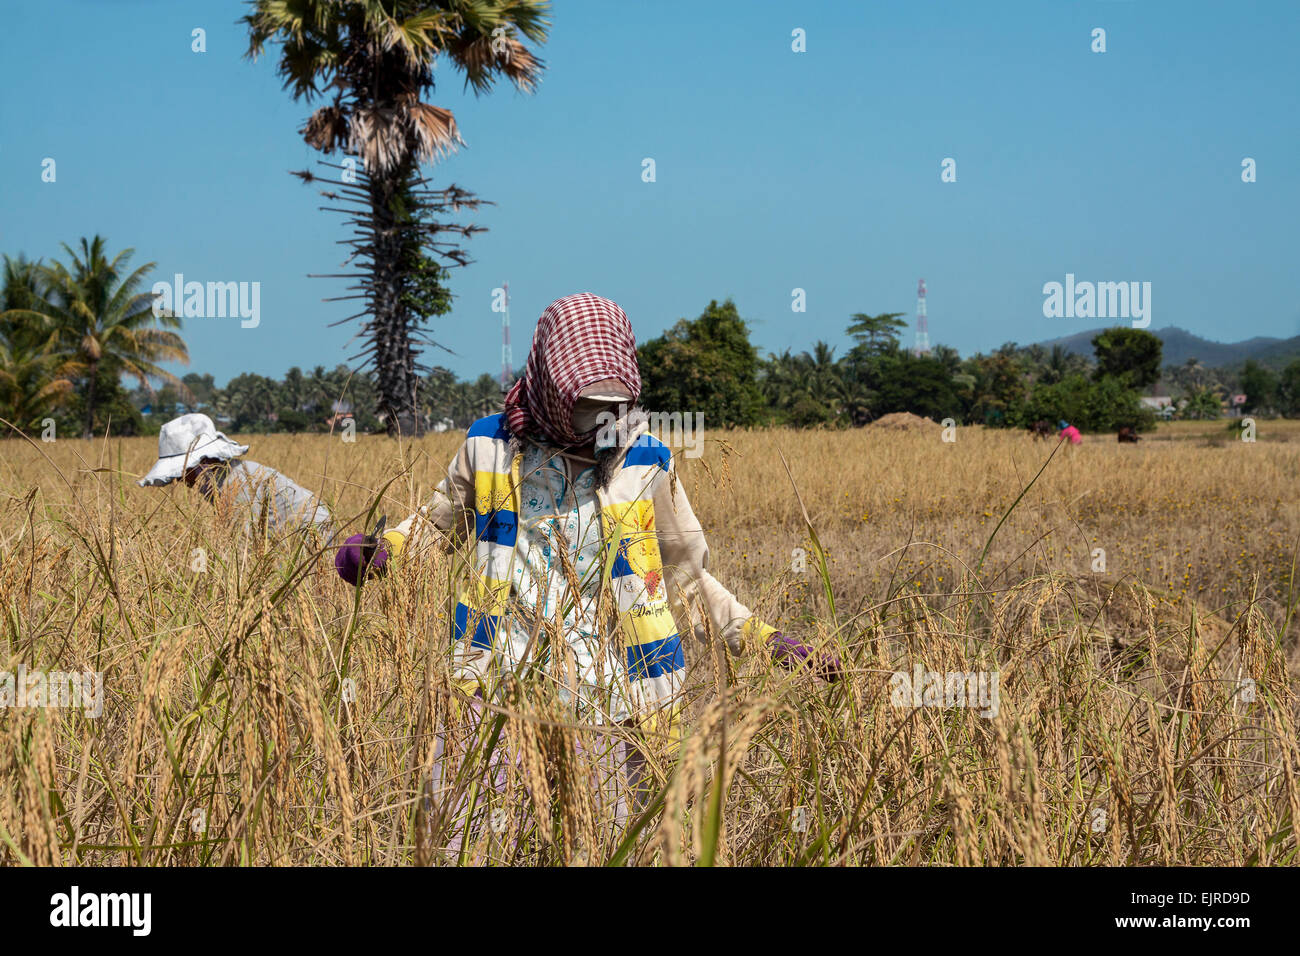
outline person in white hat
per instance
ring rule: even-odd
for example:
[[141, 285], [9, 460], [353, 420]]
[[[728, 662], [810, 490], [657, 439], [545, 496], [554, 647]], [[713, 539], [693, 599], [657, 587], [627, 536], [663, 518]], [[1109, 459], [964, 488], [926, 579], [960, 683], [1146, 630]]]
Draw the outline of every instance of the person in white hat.
[[160, 487], [182, 479], [188, 487], [197, 487], [202, 495], [214, 504], [222, 500], [247, 510], [249, 528], [254, 517], [265, 516], [266, 530], [275, 533], [314, 527], [328, 539], [331, 535], [331, 513], [312, 493], [272, 468], [241, 458], [250, 449], [233, 441], [217, 430], [211, 418], [202, 413], [189, 413], [167, 422], [159, 432], [159, 459], [138, 483], [142, 487]]

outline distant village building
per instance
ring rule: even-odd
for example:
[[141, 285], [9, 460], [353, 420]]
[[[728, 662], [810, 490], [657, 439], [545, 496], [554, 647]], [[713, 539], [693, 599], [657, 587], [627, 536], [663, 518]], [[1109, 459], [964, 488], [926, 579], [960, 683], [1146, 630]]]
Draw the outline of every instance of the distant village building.
[[332, 414], [326, 419], [325, 423], [327, 427], [333, 428], [345, 421], [354, 417], [353, 412], [353, 407], [350, 402], [339, 400], [332, 404]]
[[1172, 418], [1175, 410], [1175, 405], [1171, 396], [1161, 395], [1139, 397], [1142, 406], [1153, 409], [1159, 418], [1166, 419]]

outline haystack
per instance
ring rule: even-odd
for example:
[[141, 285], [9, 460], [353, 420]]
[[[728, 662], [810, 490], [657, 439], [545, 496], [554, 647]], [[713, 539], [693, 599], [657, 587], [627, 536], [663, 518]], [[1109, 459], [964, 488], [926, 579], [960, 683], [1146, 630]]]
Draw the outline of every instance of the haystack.
[[937, 423], [928, 418], [905, 412], [898, 412], [884, 415], [872, 422], [872, 427], [901, 431], [915, 431], [926, 430], [930, 428], [939, 427]]

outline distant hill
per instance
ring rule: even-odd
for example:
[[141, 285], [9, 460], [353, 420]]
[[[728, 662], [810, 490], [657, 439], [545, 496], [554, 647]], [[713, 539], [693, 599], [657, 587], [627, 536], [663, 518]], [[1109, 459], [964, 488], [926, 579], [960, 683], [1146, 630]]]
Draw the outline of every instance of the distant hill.
[[[1190, 358], [1197, 358], [1203, 366], [1215, 368], [1237, 366], [1252, 358], [1264, 365], [1279, 369], [1300, 356], [1300, 336], [1284, 339], [1269, 337], [1257, 337], [1233, 343], [1222, 343], [1206, 339], [1179, 328], [1171, 327], [1149, 330], [1162, 340], [1164, 365], [1182, 365]], [[1094, 354], [1091, 341], [1102, 329], [1098, 328], [1068, 336], [1037, 343], [1049, 350], [1056, 345], [1061, 345], [1068, 351], [1091, 358]]]

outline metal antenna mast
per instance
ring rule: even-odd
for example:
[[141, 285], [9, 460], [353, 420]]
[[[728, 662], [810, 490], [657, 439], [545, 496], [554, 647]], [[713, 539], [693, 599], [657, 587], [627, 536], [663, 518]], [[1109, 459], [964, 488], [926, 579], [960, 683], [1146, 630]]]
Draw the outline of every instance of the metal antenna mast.
[[918, 282], [917, 318], [914, 353], [918, 356], [928, 355], [930, 351], [930, 344], [928, 332], [928, 324], [926, 300], [926, 288], [925, 281], [922, 277]]
[[503, 392], [510, 387], [513, 374], [513, 366], [510, 336], [510, 322], [508, 282], [503, 282], [504, 303], [503, 322], [503, 335], [501, 385]]

